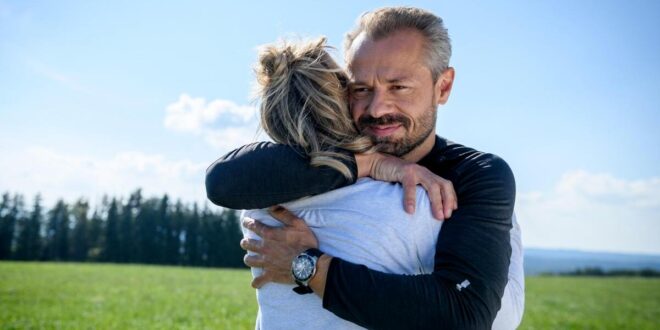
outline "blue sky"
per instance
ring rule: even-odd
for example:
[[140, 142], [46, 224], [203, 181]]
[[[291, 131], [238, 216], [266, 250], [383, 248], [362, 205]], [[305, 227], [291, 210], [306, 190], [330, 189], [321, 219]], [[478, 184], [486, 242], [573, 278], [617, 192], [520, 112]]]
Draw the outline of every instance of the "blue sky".
[[[214, 1], [203, 2], [121, 1], [104, 2], [68, 1], [0, 1], [0, 190], [32, 195], [40, 191], [49, 203], [60, 197], [70, 200], [82, 195], [97, 200], [104, 193], [123, 195], [139, 186], [148, 194], [168, 193], [186, 201], [204, 201], [203, 174], [207, 165], [231, 148], [255, 140], [255, 114], [250, 94], [257, 46], [284, 37], [326, 35], [340, 58], [342, 38], [361, 12], [397, 2], [347, 1], [327, 6], [308, 1], [223, 3]], [[456, 69], [456, 81], [448, 105], [439, 108], [437, 133], [450, 139], [484, 151], [496, 153], [508, 161], [516, 175], [518, 191], [517, 211], [527, 246], [632, 252], [660, 253], [660, 131], [660, 3], [656, 1], [500, 1], [478, 2], [452, 1], [413, 1], [404, 3], [429, 9], [444, 18], [453, 42], [452, 66]]]

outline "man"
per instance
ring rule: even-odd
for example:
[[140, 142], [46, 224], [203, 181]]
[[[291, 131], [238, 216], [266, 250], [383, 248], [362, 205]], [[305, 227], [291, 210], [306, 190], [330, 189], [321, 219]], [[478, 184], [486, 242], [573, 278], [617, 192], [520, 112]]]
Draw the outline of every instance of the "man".
[[[409, 276], [386, 274], [325, 254], [312, 257], [313, 277], [306, 279], [299, 291], [310, 290], [323, 298], [323, 307], [344, 319], [367, 328], [414, 328], [423, 327], [457, 329], [470, 328], [486, 329], [492, 326], [505, 288], [511, 250], [509, 234], [515, 197], [515, 185], [512, 173], [506, 163], [496, 156], [476, 151], [435, 136], [436, 107], [447, 102], [453, 85], [454, 71], [448, 64], [450, 53], [449, 39], [440, 19], [431, 13], [416, 8], [385, 8], [362, 16], [356, 29], [348, 34], [345, 47], [350, 79], [349, 89], [352, 116], [361, 132], [371, 137], [386, 152], [426, 167], [436, 174], [451, 181], [458, 195], [459, 207], [443, 225], [436, 247], [433, 274]], [[315, 252], [306, 249], [318, 247], [318, 243], [305, 223], [286, 210], [277, 209], [271, 214], [286, 225], [281, 228], [268, 227], [256, 221], [244, 222], [246, 227], [264, 238], [260, 244], [245, 240], [241, 244], [244, 249], [258, 253], [261, 257], [250, 256], [245, 258], [246, 265], [264, 268], [264, 275], [255, 279], [253, 286], [258, 287], [269, 281], [291, 283], [291, 260], [302, 260]], [[216, 175], [211, 168], [206, 180], [209, 198], [217, 203], [212, 176]], [[346, 183], [329, 183], [320, 188], [321, 192], [336, 188]]]

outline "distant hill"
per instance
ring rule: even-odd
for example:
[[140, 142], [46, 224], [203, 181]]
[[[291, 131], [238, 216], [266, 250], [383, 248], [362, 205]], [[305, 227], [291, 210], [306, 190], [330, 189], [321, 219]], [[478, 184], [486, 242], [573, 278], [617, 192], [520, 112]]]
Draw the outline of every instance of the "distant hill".
[[636, 270], [648, 268], [660, 271], [660, 255], [628, 254], [597, 252], [589, 252], [573, 250], [557, 250], [535, 249], [530, 248], [525, 250], [524, 266], [526, 275], [537, 275], [541, 273], [555, 273], [568, 272], [589, 267], [597, 267], [606, 271], [616, 269], [625, 269]]

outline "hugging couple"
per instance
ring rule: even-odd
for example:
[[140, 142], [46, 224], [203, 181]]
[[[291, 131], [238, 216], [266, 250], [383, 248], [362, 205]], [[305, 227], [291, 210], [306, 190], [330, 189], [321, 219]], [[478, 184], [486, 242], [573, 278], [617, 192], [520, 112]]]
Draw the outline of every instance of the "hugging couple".
[[[454, 80], [454, 69], [449, 66], [451, 43], [441, 18], [428, 11], [409, 7], [387, 7], [363, 14], [344, 40], [346, 69], [339, 67], [328, 52], [325, 38], [304, 42], [285, 42], [264, 46], [260, 51], [256, 71], [261, 126], [274, 142], [249, 143], [216, 160], [206, 172], [207, 197], [218, 206], [244, 210], [242, 217], [245, 238], [239, 243], [247, 252], [244, 263], [252, 268], [259, 307], [256, 329], [515, 329], [521, 321], [524, 303], [521, 232], [514, 215], [515, 181], [509, 166], [499, 157], [452, 142], [435, 134], [436, 108], [447, 103]], [[455, 123], [469, 129], [469, 123]]]

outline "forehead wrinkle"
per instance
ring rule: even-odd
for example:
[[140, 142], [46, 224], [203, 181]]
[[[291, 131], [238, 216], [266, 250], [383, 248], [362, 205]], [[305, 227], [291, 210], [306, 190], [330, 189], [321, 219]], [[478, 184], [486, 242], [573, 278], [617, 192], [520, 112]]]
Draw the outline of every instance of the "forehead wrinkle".
[[407, 73], [394, 73], [390, 75], [393, 77], [387, 77], [388, 72], [380, 73], [375, 74], [375, 77], [368, 79], [356, 79], [356, 75], [351, 75], [349, 85], [368, 85], [367, 80], [383, 81], [389, 84], [394, 84], [414, 81], [415, 79], [414, 75]]
[[396, 76], [393, 78], [386, 79], [385, 81], [388, 83], [394, 84], [399, 83], [406, 82], [414, 79], [409, 75], [402, 75], [400, 76]]

